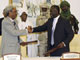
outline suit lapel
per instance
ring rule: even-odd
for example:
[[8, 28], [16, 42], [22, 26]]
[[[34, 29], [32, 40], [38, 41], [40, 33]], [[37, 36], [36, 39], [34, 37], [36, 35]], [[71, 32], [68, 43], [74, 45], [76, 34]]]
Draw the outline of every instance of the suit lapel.
[[50, 29], [52, 32], [53, 21], [54, 21], [52, 17], [49, 25], [50, 25]]
[[49, 22], [49, 26], [48, 29], [49, 27], [49, 31], [50, 41], [50, 45], [51, 43], [51, 38], [52, 32], [53, 20], [54, 22], [53, 18], [49, 19], [52, 21]]
[[56, 25], [54, 33], [56, 32], [57, 28], [57, 26], [58, 28], [61, 20], [61, 18], [60, 16]]
[[17, 20], [14, 20], [15, 24], [16, 22], [15, 27], [14, 25], [14, 24], [9, 18], [8, 16], [7, 19], [11, 24], [11, 26], [12, 24], [15, 28], [16, 29], [20, 29], [18, 28], [18, 24]]
[[15, 24], [16, 29], [20, 29], [18, 27], [18, 23], [16, 19], [15, 21], [16, 25]]

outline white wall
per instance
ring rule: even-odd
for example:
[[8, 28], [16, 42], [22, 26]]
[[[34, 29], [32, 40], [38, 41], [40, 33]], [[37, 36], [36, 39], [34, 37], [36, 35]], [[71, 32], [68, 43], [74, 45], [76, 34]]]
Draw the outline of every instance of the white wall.
[[65, 0], [69, 2], [71, 6], [71, 9], [72, 15], [73, 13], [78, 20], [79, 22], [79, 35], [80, 33], [80, 0]]
[[3, 9], [9, 4], [9, 0], [0, 0], [0, 18], [3, 17]]

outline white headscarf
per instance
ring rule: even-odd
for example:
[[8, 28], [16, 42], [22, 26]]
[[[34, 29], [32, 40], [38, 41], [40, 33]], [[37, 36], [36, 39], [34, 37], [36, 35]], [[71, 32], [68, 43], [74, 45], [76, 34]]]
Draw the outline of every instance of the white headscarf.
[[17, 8], [18, 12], [16, 20], [19, 22], [17, 23], [21, 23], [21, 18], [20, 17], [24, 11], [27, 15], [27, 10], [23, 8]]
[[22, 8], [21, 7], [18, 11], [18, 15], [21, 16], [24, 11], [27, 15], [27, 10], [26, 10]]

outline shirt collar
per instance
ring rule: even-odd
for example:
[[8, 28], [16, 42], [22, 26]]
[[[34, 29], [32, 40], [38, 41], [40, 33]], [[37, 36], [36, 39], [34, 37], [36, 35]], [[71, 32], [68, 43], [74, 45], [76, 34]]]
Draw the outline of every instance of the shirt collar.
[[14, 23], [14, 19], [13, 19], [9, 17], [8, 17], [12, 23], [13, 21]]
[[58, 18], [61, 16], [59, 15], [55, 18], [53, 19], [58, 20]]

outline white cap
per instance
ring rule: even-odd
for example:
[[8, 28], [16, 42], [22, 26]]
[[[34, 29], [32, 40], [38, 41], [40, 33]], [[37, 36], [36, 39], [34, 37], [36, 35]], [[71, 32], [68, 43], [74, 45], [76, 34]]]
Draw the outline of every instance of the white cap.
[[21, 16], [24, 11], [27, 15], [27, 10], [26, 10], [22, 8], [21, 7], [18, 11], [18, 15]]

